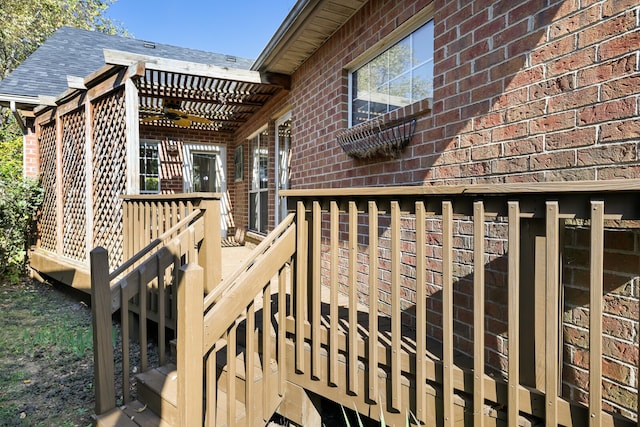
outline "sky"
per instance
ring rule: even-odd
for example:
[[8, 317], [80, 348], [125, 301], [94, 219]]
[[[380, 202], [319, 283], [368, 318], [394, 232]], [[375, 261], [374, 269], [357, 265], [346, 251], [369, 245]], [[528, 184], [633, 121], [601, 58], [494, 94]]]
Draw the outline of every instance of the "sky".
[[252, 59], [256, 59], [295, 4], [296, 0], [117, 0], [106, 10], [106, 17], [118, 22], [136, 39], [214, 52]]

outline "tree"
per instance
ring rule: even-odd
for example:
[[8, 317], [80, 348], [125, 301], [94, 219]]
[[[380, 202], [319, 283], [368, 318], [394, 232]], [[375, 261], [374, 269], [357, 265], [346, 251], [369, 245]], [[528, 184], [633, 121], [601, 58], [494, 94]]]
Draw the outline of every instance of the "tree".
[[[0, 0], [0, 80], [8, 75], [58, 29], [63, 26], [68, 26], [98, 31], [110, 34], [126, 34], [119, 25], [104, 17], [104, 12], [116, 0]], [[22, 179], [22, 135], [12, 114], [4, 109], [0, 108], [0, 278], [15, 280], [25, 267], [27, 244], [30, 228], [42, 198], [42, 191], [36, 180]]]
[[104, 17], [104, 12], [116, 0], [0, 0], [0, 20], [3, 24], [0, 28], [0, 79], [5, 77], [12, 71], [60, 27], [65, 26], [81, 28], [98, 31], [110, 34], [125, 33], [119, 25]]

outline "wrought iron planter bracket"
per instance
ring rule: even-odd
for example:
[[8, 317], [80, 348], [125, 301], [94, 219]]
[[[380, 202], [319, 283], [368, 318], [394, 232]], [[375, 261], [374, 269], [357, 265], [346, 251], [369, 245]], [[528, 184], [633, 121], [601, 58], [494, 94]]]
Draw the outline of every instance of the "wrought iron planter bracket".
[[383, 157], [389, 157], [394, 158], [398, 157], [411, 140], [415, 131], [416, 123], [416, 118], [415, 117], [405, 117], [390, 121], [386, 121], [381, 118], [371, 120], [340, 132], [336, 138], [341, 147], [349, 156], [359, 159], [367, 159]]

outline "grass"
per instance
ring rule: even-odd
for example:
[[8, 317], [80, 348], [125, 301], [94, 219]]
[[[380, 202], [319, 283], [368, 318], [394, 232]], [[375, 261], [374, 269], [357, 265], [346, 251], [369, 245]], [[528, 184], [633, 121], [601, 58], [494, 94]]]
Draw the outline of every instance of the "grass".
[[92, 331], [90, 310], [79, 295], [71, 295], [51, 286], [24, 279], [15, 284], [0, 280], [0, 367], [0, 426], [86, 426], [92, 423], [93, 401]]

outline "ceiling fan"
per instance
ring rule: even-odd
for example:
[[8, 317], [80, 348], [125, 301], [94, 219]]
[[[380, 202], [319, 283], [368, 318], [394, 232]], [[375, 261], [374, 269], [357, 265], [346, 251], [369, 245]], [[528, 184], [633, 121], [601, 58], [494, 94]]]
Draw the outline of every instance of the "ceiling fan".
[[160, 120], [168, 120], [177, 126], [182, 127], [190, 127], [192, 123], [211, 124], [212, 121], [203, 117], [186, 113], [180, 110], [180, 102], [175, 100], [165, 100], [162, 113], [154, 115], [141, 119], [141, 123], [148, 123]]

